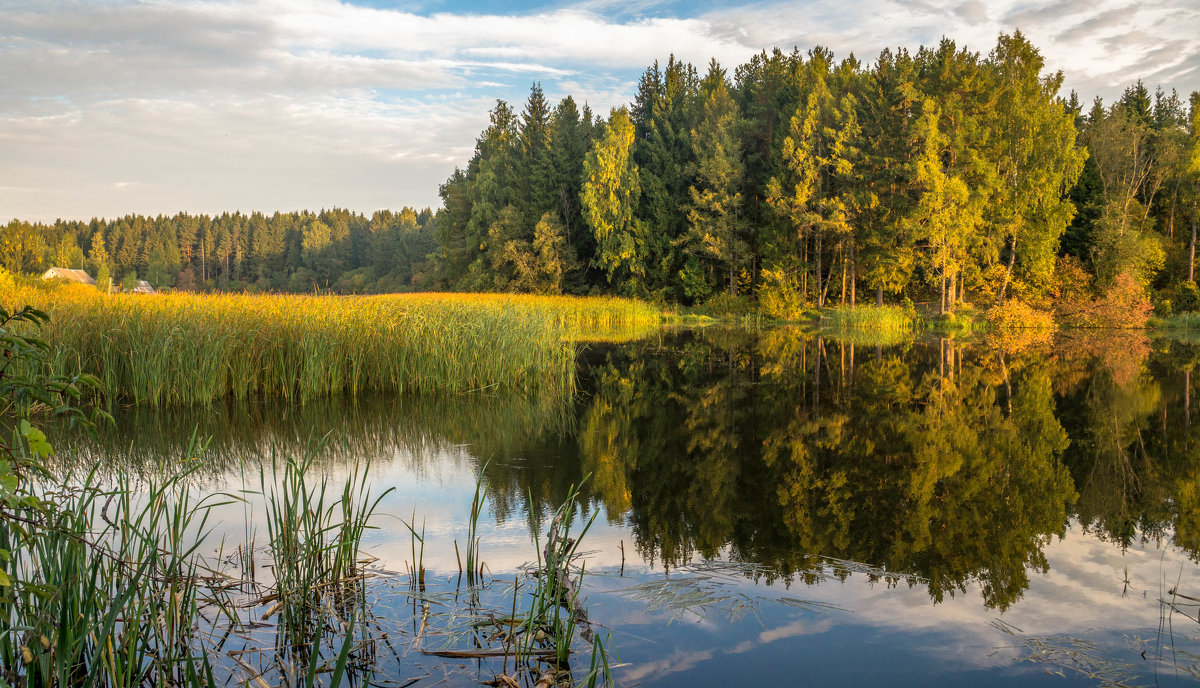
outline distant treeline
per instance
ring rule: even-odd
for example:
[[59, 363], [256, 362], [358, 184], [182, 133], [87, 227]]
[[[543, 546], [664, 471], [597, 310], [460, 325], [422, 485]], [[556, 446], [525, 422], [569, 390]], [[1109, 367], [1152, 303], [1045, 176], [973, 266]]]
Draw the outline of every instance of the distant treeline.
[[306, 292], [325, 290], [347, 293], [408, 291], [414, 281], [420, 282], [427, 258], [436, 248], [433, 212], [429, 209], [418, 211], [407, 207], [397, 212], [380, 210], [369, 217], [342, 209], [266, 214], [225, 213], [218, 216], [180, 214], [152, 217], [132, 215], [113, 220], [57, 221], [52, 226], [13, 221], [0, 229], [0, 266], [15, 272], [33, 273], [52, 266], [87, 269], [100, 285], [146, 278], [155, 288], [168, 287], [187, 290]]
[[1185, 103], [1175, 91], [1149, 91], [1140, 80], [1108, 107], [1097, 98], [1086, 110], [1075, 93], [1061, 97], [1062, 74], [1044, 74], [1040, 52], [1019, 33], [1003, 34], [986, 57], [945, 40], [933, 49], [884, 51], [868, 66], [851, 57], [837, 61], [829, 50], [760, 53], [729, 73], [714, 60], [704, 73], [674, 58], [645, 70], [632, 104], [600, 117], [568, 95], [553, 107], [535, 83], [521, 112], [499, 100], [470, 160], [440, 187], [443, 209], [363, 215], [337, 210], [265, 215], [142, 217], [40, 226], [15, 221], [0, 229], [0, 267], [29, 273], [49, 265], [90, 268], [94, 276], [126, 279], [135, 272], [153, 283], [187, 289], [394, 291], [412, 288], [583, 294], [613, 293], [693, 305], [726, 295], [755, 297], [769, 314], [788, 316], [812, 306], [863, 301], [932, 300], [945, 312], [964, 302], [990, 306], [1011, 297], [1046, 310], [1068, 300], [1077, 312], [1099, 299], [1149, 309], [1151, 296], [1160, 312], [1200, 309], [1194, 278], [1194, 239], [1200, 203], [1200, 92]]
[[442, 285], [460, 289], [581, 292], [608, 291], [688, 304], [721, 294], [755, 294], [766, 308], [781, 314], [833, 301], [853, 303], [865, 288], [876, 301], [932, 298], [948, 311], [966, 299], [995, 304], [1012, 295], [1045, 304], [1064, 288], [1059, 273], [1071, 275], [1069, 288], [1098, 294], [1123, 281], [1163, 290], [1194, 277], [1189, 258], [1198, 194], [1196, 93], [1188, 108], [1174, 91], [1150, 94], [1140, 81], [1109, 108], [1097, 100], [1086, 113], [1075, 94], [1060, 98], [1061, 74], [1046, 75], [1039, 51], [1019, 33], [1002, 36], [986, 58], [943, 40], [937, 47], [884, 52], [868, 66], [851, 56], [838, 62], [829, 50], [760, 53], [729, 74], [714, 60], [704, 74], [674, 58], [646, 69], [631, 107], [613, 108], [606, 122], [568, 96], [552, 108], [536, 84], [521, 113], [499, 101], [470, 161], [441, 187], [436, 275]]

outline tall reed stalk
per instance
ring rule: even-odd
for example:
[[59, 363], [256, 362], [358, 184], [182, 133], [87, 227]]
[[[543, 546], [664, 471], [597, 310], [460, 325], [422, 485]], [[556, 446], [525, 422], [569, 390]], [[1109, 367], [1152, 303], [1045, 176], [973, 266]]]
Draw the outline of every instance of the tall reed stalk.
[[579, 496], [578, 487], [572, 486], [563, 504], [556, 510], [544, 546], [540, 543], [536, 531], [534, 537], [538, 560], [539, 574], [532, 592], [530, 605], [521, 625], [523, 641], [519, 647], [518, 658], [536, 656], [539, 649], [551, 649], [559, 666], [567, 666], [573, 640], [578, 630], [589, 642], [593, 639], [586, 612], [579, 597], [584, 569], [580, 568], [578, 577], [571, 579], [571, 565], [577, 555], [579, 545], [594, 521], [598, 512], [594, 512], [574, 538], [569, 536]]

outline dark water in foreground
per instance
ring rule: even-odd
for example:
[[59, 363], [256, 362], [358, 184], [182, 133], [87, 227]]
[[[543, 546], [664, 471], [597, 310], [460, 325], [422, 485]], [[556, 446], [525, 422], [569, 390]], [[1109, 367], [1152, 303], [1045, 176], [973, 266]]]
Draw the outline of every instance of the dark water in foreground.
[[[455, 541], [463, 544], [477, 477], [488, 485], [481, 548], [493, 582], [479, 594], [481, 607], [505, 608], [521, 566], [536, 557], [531, 532], [545, 533], [549, 513], [585, 475], [583, 515], [598, 514], [585, 540], [584, 596], [605, 640], [619, 685], [861, 684], [866, 685], [1175, 685], [1195, 683], [1200, 667], [1200, 625], [1196, 622], [1200, 593], [1200, 411], [1192, 408], [1192, 368], [1200, 358], [1200, 345], [1124, 332], [1063, 336], [1051, 341], [922, 338], [879, 343], [779, 330], [760, 332], [713, 330], [669, 333], [631, 344], [592, 344], [580, 354], [578, 392], [570, 399], [451, 398], [327, 400], [297, 408], [274, 404], [182, 411], [126, 410], [95, 456], [110, 471], [136, 475], [181, 457], [193, 434], [208, 438], [200, 489], [229, 490], [253, 483], [273, 451], [296, 454], [327, 434], [318, 463], [335, 477], [369, 459], [373, 486], [391, 488], [364, 548], [388, 571], [404, 572], [412, 558], [412, 539], [400, 519], [424, 523], [430, 617], [424, 647], [468, 643], [457, 615]], [[402, 574], [367, 583], [377, 625], [392, 647], [378, 653], [379, 685], [471, 684], [491, 677], [500, 666], [474, 660], [438, 660], [411, 651], [420, 613]], [[234, 505], [221, 511], [214, 540], [245, 541], [255, 509]]]

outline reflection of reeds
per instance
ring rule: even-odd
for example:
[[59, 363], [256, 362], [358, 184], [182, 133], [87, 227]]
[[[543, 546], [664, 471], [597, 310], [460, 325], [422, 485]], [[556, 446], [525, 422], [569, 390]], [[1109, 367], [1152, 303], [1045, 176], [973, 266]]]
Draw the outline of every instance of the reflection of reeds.
[[910, 330], [881, 330], [842, 328], [823, 328], [812, 336], [819, 336], [832, 342], [850, 344], [866, 347], [891, 347], [911, 343], [914, 339], [914, 333]]
[[301, 407], [280, 403], [231, 401], [208, 408], [153, 409], [145, 408], [116, 409], [114, 427], [101, 427], [97, 440], [65, 428], [55, 432], [61, 451], [51, 459], [57, 470], [67, 470], [79, 463], [103, 466], [104, 471], [146, 478], [169, 471], [194, 435], [207, 438], [203, 464], [192, 477], [215, 477], [259, 464], [269, 455], [296, 456], [305, 453], [311, 436], [332, 433], [332, 440], [320, 446], [312, 460], [317, 464], [342, 464], [359, 457], [408, 458], [419, 469], [447, 448], [470, 442], [479, 454], [505, 456], [524, 450], [530, 440], [544, 433], [571, 434], [575, 422], [571, 394], [489, 395], [479, 393], [466, 395], [425, 395], [401, 398], [379, 395], [350, 398], [336, 397], [315, 400]]

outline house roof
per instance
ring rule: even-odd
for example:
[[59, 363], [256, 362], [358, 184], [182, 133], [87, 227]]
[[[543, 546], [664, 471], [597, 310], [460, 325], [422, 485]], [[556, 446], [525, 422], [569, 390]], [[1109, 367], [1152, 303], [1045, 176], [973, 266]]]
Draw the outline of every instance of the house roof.
[[52, 267], [43, 275], [43, 279], [59, 278], [69, 281], [92, 285], [96, 284], [93, 278], [84, 270], [62, 268], [58, 267]]

